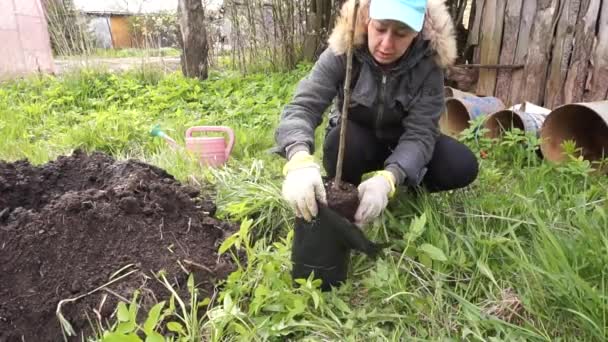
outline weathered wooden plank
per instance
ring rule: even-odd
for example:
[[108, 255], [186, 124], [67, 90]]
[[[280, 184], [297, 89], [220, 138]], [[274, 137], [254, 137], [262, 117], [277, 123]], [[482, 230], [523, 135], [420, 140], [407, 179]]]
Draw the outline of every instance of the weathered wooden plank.
[[[506, 5], [504, 25], [502, 45], [499, 62], [508, 65], [514, 64], [515, 54], [517, 46], [520, 21], [523, 0], [509, 0]], [[514, 104], [510, 102], [511, 88], [512, 70], [499, 70], [497, 76], [497, 81], [496, 85], [495, 96], [501, 99], [505, 105], [510, 106]]]
[[[480, 47], [481, 51], [480, 58], [480, 64], [497, 64], [499, 61], [500, 50], [502, 38], [503, 21], [505, 8], [505, 2], [501, 0], [486, 0], [483, 13], [484, 20], [482, 22]], [[481, 95], [493, 96], [496, 84], [496, 79], [497, 71], [493, 69], [481, 69], [477, 86], [477, 93]]]
[[558, 9], [559, 0], [539, 0], [535, 19], [532, 28], [525, 71], [525, 99], [537, 105], [543, 105], [545, 87], [550, 56], [552, 39], [555, 26]]
[[[523, 64], [526, 62], [528, 50], [530, 34], [536, 11], [536, 0], [523, 0], [521, 17], [517, 42], [514, 59], [514, 64]], [[508, 102], [515, 104], [523, 102], [524, 98], [524, 69], [514, 70], [511, 75], [511, 94]]]
[[571, 103], [583, 101], [583, 94], [585, 87], [589, 70], [588, 67], [595, 37], [595, 28], [598, 18], [601, 0], [583, 0], [581, 6], [579, 16], [575, 30], [575, 44], [564, 88], [564, 103]]
[[581, 4], [581, 0], [562, 0], [560, 12], [561, 14], [558, 20], [556, 35], [555, 35], [551, 61], [545, 94], [545, 107], [552, 109], [564, 103], [564, 86], [569, 65], [570, 58], [573, 50], [573, 43], [575, 27]]
[[585, 94], [584, 98], [586, 102], [597, 101], [603, 100], [608, 98], [608, 1], [604, 0], [601, 6], [601, 10], [599, 20], [598, 31], [595, 49], [592, 58], [592, 66], [589, 92]]
[[477, 46], [479, 43], [479, 36], [480, 30], [483, 11], [485, 0], [475, 0], [475, 14], [473, 24], [469, 31], [469, 34], [467, 42], [467, 46]]

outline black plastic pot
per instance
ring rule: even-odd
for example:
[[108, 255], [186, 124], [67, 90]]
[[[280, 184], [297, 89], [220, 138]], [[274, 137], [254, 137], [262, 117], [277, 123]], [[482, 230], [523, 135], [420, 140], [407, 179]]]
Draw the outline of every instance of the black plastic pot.
[[357, 250], [374, 259], [385, 245], [377, 244], [367, 239], [358, 227], [326, 206], [320, 206], [318, 215], [313, 221], [309, 222], [296, 217], [295, 229], [292, 250], [292, 261], [293, 265], [292, 274], [293, 279], [307, 278], [314, 272], [314, 278], [322, 280], [321, 290], [328, 291], [333, 287], [341, 285], [347, 278], [351, 250]]

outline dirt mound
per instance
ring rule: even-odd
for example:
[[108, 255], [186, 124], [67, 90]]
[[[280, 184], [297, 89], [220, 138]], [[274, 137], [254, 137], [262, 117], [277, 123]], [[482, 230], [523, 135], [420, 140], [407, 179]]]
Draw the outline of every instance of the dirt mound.
[[0, 341], [38, 341], [61, 341], [62, 333], [55, 311], [60, 300], [79, 296], [107, 283], [114, 273], [126, 266], [138, 271], [96, 293], [62, 307], [62, 312], [77, 330], [91, 329], [85, 315], [107, 319], [112, 313], [120, 296], [130, 299], [135, 288], [141, 290], [143, 305], [152, 305], [156, 298], [169, 294], [153, 275], [162, 270], [176, 287], [186, 288], [187, 270], [194, 272], [202, 296], [211, 295], [218, 280], [225, 278], [234, 268], [228, 258], [218, 258], [217, 249], [222, 240], [235, 229], [234, 225], [214, 219], [215, 207], [212, 201], [200, 197], [197, 188], [182, 185], [162, 169], [136, 161], [117, 162], [103, 153], [86, 154], [77, 150], [73, 155], [61, 158], [40, 167], [34, 167], [26, 161], [11, 163], [0, 162]]

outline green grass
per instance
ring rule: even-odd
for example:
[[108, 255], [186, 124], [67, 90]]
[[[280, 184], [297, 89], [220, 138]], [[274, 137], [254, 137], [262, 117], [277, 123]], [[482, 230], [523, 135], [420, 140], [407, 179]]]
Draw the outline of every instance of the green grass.
[[148, 49], [132, 48], [113, 49], [113, 48], [108, 49], [98, 48], [93, 50], [86, 56], [57, 56], [60, 58], [117, 58], [140, 57], [179, 57], [181, 52], [179, 49], [167, 47], [162, 48], [152, 48]]
[[[282, 160], [266, 151], [273, 145], [273, 133], [282, 106], [290, 99], [297, 80], [305, 74], [308, 65], [290, 73], [241, 75], [216, 72], [205, 82], [150, 71], [119, 75], [87, 70], [60, 78], [44, 77], [6, 83], [0, 88], [0, 160], [28, 159], [40, 164], [77, 148], [105, 151], [119, 158], [137, 158], [164, 168], [181, 180], [197, 179], [200, 183], [214, 185], [221, 216], [243, 222], [240, 232], [227, 240], [221, 248], [226, 253], [234, 253], [237, 244], [249, 260], [227, 279], [220, 295], [211, 301], [200, 298], [161, 298], [173, 310], [157, 318], [154, 312], [148, 314], [155, 326], [139, 321], [141, 337], [165, 327], [174, 332], [166, 340], [190, 341], [187, 336], [204, 336], [214, 341], [301, 340], [305, 341], [416, 340], [465, 340], [478, 341], [527, 340], [600, 341], [608, 339], [608, 179], [592, 172], [592, 164], [573, 157], [564, 165], [553, 165], [537, 158], [538, 139], [515, 132], [498, 141], [478, 139], [473, 128], [460, 137], [478, 154], [486, 150], [489, 158], [481, 160], [479, 179], [467, 189], [443, 193], [414, 196], [403, 190], [390, 204], [387, 212], [365, 232], [372, 240], [393, 242], [394, 247], [375, 262], [355, 253], [348, 283], [329, 293], [321, 293], [316, 282], [304, 280], [295, 288], [289, 275], [292, 214], [280, 198]], [[148, 130], [156, 123], [182, 144], [185, 128], [195, 125], [229, 125], [237, 131], [237, 146], [226, 168], [205, 171], [187, 155], [172, 152], [164, 143], [149, 136]], [[131, 322], [126, 302], [117, 312], [116, 323]], [[200, 301], [209, 310], [202, 316], [195, 316], [189, 308]]]

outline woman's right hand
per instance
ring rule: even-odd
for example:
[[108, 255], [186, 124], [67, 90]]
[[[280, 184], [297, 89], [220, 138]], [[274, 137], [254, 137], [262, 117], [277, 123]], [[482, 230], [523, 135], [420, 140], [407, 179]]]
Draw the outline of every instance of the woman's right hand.
[[285, 177], [282, 189], [282, 194], [284, 198], [294, 210], [297, 217], [303, 218], [309, 222], [318, 214], [317, 200], [326, 205], [327, 203], [325, 190], [320, 171], [320, 166], [315, 162], [313, 157], [307, 151], [301, 151], [294, 154], [286, 164], [283, 170]]

